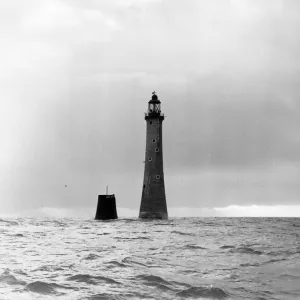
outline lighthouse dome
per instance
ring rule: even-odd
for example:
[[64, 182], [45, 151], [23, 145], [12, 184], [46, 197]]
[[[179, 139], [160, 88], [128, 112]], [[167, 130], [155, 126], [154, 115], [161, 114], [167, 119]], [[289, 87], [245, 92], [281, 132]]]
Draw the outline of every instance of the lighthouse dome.
[[152, 96], [152, 100], [158, 100], [158, 98], [156, 94], [153, 94]]
[[152, 95], [152, 97], [150, 101], [148, 102], [150, 103], [157, 104], [161, 103], [159, 99], [158, 100], [158, 95], [157, 97], [156, 92], [153, 92]]

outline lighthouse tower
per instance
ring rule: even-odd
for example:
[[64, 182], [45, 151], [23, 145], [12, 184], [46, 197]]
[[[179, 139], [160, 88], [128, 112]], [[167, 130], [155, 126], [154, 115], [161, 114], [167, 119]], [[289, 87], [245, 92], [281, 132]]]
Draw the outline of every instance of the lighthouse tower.
[[162, 123], [164, 119], [164, 116], [161, 112], [161, 103], [154, 91], [152, 94], [152, 98], [148, 103], [148, 110], [145, 114], [146, 126], [146, 148], [145, 161], [144, 176], [142, 196], [140, 209], [139, 218], [154, 219], [167, 219], [168, 217], [164, 183], [163, 162]]

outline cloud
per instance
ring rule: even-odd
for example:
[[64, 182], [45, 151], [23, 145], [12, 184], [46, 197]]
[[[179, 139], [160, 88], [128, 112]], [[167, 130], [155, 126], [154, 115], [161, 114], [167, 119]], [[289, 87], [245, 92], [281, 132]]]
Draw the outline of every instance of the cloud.
[[46, 31], [56, 29], [63, 30], [61, 29], [68, 28], [77, 27], [81, 25], [80, 19], [77, 15], [75, 9], [72, 7], [59, 0], [52, 1], [43, 1], [36, 5], [34, 9], [29, 10], [24, 16], [21, 21], [20, 27], [27, 33], [35, 31]]
[[[185, 168], [214, 167], [253, 167], [259, 165], [270, 165], [284, 162], [299, 161], [300, 145], [298, 135], [300, 129], [298, 104], [296, 97], [293, 100], [295, 107], [291, 107], [282, 99], [268, 91], [256, 94], [251, 93], [246, 87], [241, 94], [235, 92], [231, 94], [211, 90], [202, 92], [201, 81], [198, 86], [194, 85], [187, 93], [172, 97], [172, 104], [167, 112], [168, 116], [165, 122], [165, 130], [164, 134], [166, 147], [172, 144], [172, 149], [168, 156], [173, 166]], [[181, 96], [187, 101], [180, 102]], [[217, 87], [217, 81], [213, 81]], [[207, 86], [204, 81], [202, 85]]]
[[[75, 5], [69, 4], [65, 1], [58, 0], [50, 1], [46, 0], [46, 1], [41, 2], [33, 8], [29, 10], [27, 10], [20, 22], [20, 28], [25, 34], [41, 33], [45, 33], [53, 31], [61, 31], [60, 35], [65, 35], [65, 29], [77, 30], [77, 38], [81, 39], [84, 37], [80, 34], [89, 32], [87, 31], [93, 29], [92, 26], [101, 25], [102, 28], [97, 28], [100, 35], [104, 27], [112, 29], [118, 29], [118, 25], [116, 21], [111, 18], [108, 14], [104, 13], [101, 5], [98, 9], [94, 9], [87, 7], [81, 8]], [[94, 37], [95, 38], [102, 39], [99, 35]], [[73, 36], [71, 31], [67, 32]]]
[[1, 36], [0, 60], [2, 69], [0, 77], [1, 99], [0, 124], [1, 141], [0, 160], [0, 187], [1, 209], [25, 209], [42, 205], [52, 207], [92, 206], [100, 190], [108, 183], [116, 193], [121, 206], [131, 209], [139, 206], [142, 180], [145, 140], [145, 126], [143, 115], [152, 90], [157, 90], [166, 116], [164, 123], [164, 158], [168, 204], [180, 207], [182, 200], [194, 207], [201, 205], [210, 209], [218, 206], [262, 204], [267, 205], [283, 203], [296, 204], [300, 193], [298, 168], [300, 148], [299, 81], [299, 1], [189, 1], [182, 5], [181, 1], [71, 1], [55, 0], [2, 3], [0, 12]]
[[166, 192], [168, 207], [179, 206], [182, 202], [192, 207], [224, 207], [232, 205], [242, 206], [255, 205], [280, 205], [284, 203], [288, 205], [297, 205], [299, 202], [299, 165], [275, 165], [267, 168], [262, 166], [255, 168], [239, 169], [241, 168], [207, 168], [202, 170], [186, 171], [171, 173], [169, 168], [166, 168], [165, 173]]

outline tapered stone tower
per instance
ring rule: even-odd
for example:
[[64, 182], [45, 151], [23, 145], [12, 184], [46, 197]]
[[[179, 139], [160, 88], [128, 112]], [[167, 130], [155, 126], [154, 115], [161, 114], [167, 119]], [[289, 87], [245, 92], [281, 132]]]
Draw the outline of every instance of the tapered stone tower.
[[161, 112], [161, 103], [154, 91], [152, 97], [152, 98], [148, 103], [148, 110], [145, 114], [146, 126], [146, 147], [144, 175], [143, 187], [139, 218], [154, 219], [167, 219], [168, 217], [164, 183], [163, 162], [162, 123], [164, 119], [164, 116]]

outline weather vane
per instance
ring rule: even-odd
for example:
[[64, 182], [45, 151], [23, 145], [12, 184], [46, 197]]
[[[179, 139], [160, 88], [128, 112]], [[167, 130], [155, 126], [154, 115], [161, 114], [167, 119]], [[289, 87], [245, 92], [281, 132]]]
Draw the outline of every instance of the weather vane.
[[153, 91], [152, 94], [155, 95], [156, 95], [156, 91]]

